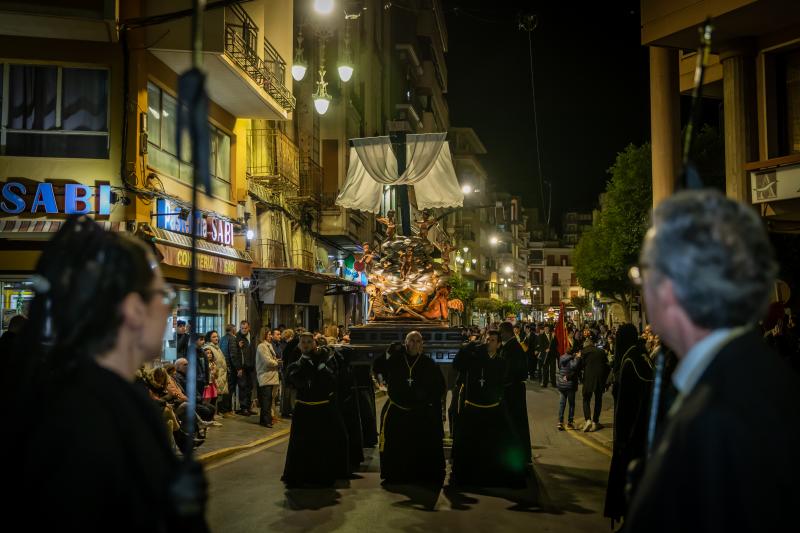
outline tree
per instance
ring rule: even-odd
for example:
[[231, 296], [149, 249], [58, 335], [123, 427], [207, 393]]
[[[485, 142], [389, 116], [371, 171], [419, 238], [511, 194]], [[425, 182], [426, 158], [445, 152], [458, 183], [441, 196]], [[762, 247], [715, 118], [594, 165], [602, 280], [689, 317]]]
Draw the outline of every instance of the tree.
[[458, 274], [454, 274], [449, 278], [449, 282], [451, 289], [450, 298], [456, 298], [460, 300], [464, 303], [464, 317], [470, 316], [472, 303], [475, 297], [475, 291], [472, 282], [466, 280]]
[[575, 296], [570, 299], [572, 305], [576, 308], [579, 313], [580, 317], [580, 323], [583, 323], [584, 319], [584, 315], [585, 311], [589, 309], [591, 304], [589, 298], [585, 296]]
[[612, 178], [607, 182], [605, 194], [601, 198], [600, 214], [594, 226], [583, 234], [576, 247], [574, 258], [576, 275], [582, 287], [593, 292], [600, 292], [604, 296], [620, 303], [625, 311], [626, 320], [630, 321], [630, 306], [633, 295], [633, 289], [627, 277], [627, 270], [637, 262], [652, 205], [651, 153], [649, 142], [638, 147], [631, 144], [618, 154], [614, 163], [608, 171]]
[[491, 321], [489, 315], [490, 315], [499, 311], [500, 309], [500, 301], [495, 299], [489, 298], [484, 298], [475, 298], [472, 303], [473, 307], [486, 315], [487, 315], [487, 323]]
[[503, 320], [510, 315], [516, 315], [521, 311], [522, 305], [519, 301], [511, 300], [507, 300], [499, 303], [499, 311]]

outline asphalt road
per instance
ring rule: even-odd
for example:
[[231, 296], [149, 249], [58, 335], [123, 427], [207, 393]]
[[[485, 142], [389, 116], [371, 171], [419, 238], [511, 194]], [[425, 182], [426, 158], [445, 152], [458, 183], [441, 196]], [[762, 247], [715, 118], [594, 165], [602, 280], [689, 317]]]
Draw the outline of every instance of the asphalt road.
[[609, 532], [609, 521], [601, 516], [610, 456], [602, 447], [589, 447], [578, 435], [556, 431], [558, 396], [553, 389], [542, 389], [529, 383], [527, 395], [535, 468], [526, 490], [493, 490], [480, 493], [462, 493], [446, 487], [438, 493], [414, 487], [386, 488], [380, 486], [378, 450], [366, 449], [367, 459], [356, 479], [330, 490], [286, 490], [280, 481], [289, 437], [279, 438], [260, 447], [210, 465], [207, 470], [210, 485], [209, 522], [213, 532], [227, 533], [270, 531], [291, 532], [363, 532], [402, 531], [407, 532], [522, 531]]

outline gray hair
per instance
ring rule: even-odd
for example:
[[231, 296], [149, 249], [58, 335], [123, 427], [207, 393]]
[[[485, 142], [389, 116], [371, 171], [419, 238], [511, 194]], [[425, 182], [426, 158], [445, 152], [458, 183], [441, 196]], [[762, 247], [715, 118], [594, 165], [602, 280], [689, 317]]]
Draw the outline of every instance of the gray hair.
[[777, 271], [773, 250], [762, 222], [751, 206], [729, 199], [719, 192], [711, 189], [679, 192], [661, 203], [654, 212], [653, 224], [648, 232], [641, 254], [641, 264], [670, 279], [673, 284], [677, 300], [696, 325], [711, 329], [740, 326], [754, 323], [764, 315]]

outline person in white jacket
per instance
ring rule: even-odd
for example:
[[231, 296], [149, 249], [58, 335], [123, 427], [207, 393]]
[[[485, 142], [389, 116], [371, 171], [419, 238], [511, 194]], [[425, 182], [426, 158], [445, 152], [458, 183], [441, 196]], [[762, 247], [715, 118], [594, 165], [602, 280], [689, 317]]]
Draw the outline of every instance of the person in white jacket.
[[266, 330], [261, 336], [262, 340], [257, 348], [256, 357], [256, 368], [258, 383], [258, 395], [260, 410], [260, 425], [271, 428], [277, 420], [274, 412], [275, 398], [277, 395], [280, 382], [279, 377], [279, 362], [271, 343], [270, 330]]

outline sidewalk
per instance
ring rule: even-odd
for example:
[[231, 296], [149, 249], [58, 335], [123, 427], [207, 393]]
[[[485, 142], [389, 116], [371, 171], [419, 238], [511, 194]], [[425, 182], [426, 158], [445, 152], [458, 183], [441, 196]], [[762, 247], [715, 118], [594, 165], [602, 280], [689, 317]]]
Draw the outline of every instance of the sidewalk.
[[196, 450], [199, 463], [206, 464], [243, 450], [257, 446], [266, 442], [289, 434], [291, 419], [281, 419], [271, 428], [260, 426], [258, 422], [258, 415], [247, 417], [235, 415], [234, 416], [220, 419], [221, 427], [209, 427], [207, 431], [206, 442]]

